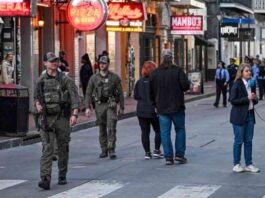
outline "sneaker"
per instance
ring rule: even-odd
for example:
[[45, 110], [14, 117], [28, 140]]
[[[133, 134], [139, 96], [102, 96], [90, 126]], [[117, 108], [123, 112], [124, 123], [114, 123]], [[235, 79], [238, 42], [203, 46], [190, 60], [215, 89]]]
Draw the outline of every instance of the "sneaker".
[[50, 181], [45, 178], [41, 180], [38, 184], [38, 186], [44, 190], [50, 190]]
[[246, 166], [244, 170], [247, 172], [257, 173], [260, 172], [260, 169], [256, 167], [253, 165], [248, 165], [250, 166]]
[[67, 184], [67, 182], [66, 177], [59, 177], [58, 181], [58, 185], [63, 185]]
[[159, 150], [154, 150], [153, 156], [156, 158], [163, 158], [163, 155], [161, 151]]
[[166, 158], [166, 163], [164, 164], [169, 165], [173, 165], [174, 163], [173, 159], [171, 158]]
[[100, 155], [99, 154], [99, 158], [104, 158], [108, 157], [108, 151], [102, 151]]
[[152, 156], [151, 152], [146, 152], [145, 157], [146, 160], [150, 160], [152, 157]]
[[175, 161], [179, 162], [181, 164], [186, 164], [187, 163], [187, 159], [183, 156], [176, 156], [175, 159]]
[[240, 164], [238, 164], [233, 167], [233, 171], [239, 173], [244, 171], [244, 170]]
[[109, 158], [112, 159], [116, 159], [117, 155], [116, 157], [116, 154], [114, 150], [110, 150], [109, 153]]

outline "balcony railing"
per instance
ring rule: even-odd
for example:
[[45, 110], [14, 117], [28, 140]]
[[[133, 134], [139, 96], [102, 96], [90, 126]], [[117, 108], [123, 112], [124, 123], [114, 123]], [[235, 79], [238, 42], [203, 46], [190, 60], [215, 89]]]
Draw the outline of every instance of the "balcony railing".
[[[252, 0], [220, 0], [220, 4], [224, 3], [228, 4], [226, 3], [230, 3], [233, 4], [231, 3], [236, 4], [234, 3], [240, 4], [249, 8], [252, 9]], [[265, 0], [261, 0], [259, 1], [263, 1]]]
[[265, 1], [263, 0], [254, 0], [253, 5], [254, 12], [259, 13], [265, 13]]

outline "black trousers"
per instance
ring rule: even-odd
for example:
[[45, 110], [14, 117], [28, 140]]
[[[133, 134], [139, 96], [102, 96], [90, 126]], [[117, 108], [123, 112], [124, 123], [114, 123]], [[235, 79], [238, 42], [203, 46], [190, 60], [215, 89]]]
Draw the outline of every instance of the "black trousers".
[[227, 104], [227, 86], [224, 86], [223, 83], [219, 82], [217, 83], [216, 84], [216, 98], [215, 105], [218, 106], [219, 104], [221, 94], [222, 92], [223, 98], [223, 105], [226, 106]]
[[259, 99], [263, 99], [263, 97], [265, 90], [265, 80], [258, 80], [259, 92]]
[[155, 150], [159, 150], [160, 149], [161, 141], [160, 130], [159, 119], [158, 117], [154, 118], [144, 118], [138, 117], [140, 127], [142, 132], [141, 137], [143, 147], [145, 151], [146, 152], [150, 152], [150, 136], [151, 124], [155, 133], [155, 140], [154, 138], [155, 144]]

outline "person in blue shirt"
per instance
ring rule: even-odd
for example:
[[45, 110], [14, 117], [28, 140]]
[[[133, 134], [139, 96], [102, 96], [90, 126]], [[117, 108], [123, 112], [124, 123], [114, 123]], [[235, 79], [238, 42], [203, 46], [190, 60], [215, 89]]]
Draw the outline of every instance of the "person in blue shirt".
[[258, 72], [259, 63], [258, 59], [253, 59], [253, 66], [252, 64], [251, 71], [252, 77], [256, 82], [257, 78]]
[[227, 69], [225, 67], [225, 63], [222, 61], [221, 60], [218, 64], [215, 75], [216, 87], [216, 100], [214, 104], [213, 105], [217, 108], [218, 108], [221, 92], [223, 96], [223, 106], [226, 107], [227, 105], [227, 86], [230, 78], [229, 77], [229, 73]]

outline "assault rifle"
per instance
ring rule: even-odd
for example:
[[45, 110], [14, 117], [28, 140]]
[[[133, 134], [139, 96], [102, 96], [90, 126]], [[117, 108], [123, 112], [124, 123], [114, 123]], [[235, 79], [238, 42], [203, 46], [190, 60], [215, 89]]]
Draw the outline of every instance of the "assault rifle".
[[38, 130], [38, 131], [43, 130], [45, 134], [47, 142], [48, 143], [50, 142], [49, 133], [51, 130], [49, 128], [47, 117], [47, 109], [46, 105], [43, 91], [44, 89], [44, 82], [41, 82], [37, 84], [37, 90], [39, 94], [39, 101], [42, 107], [42, 112], [37, 112], [36, 115], [35, 120], [36, 126]]

